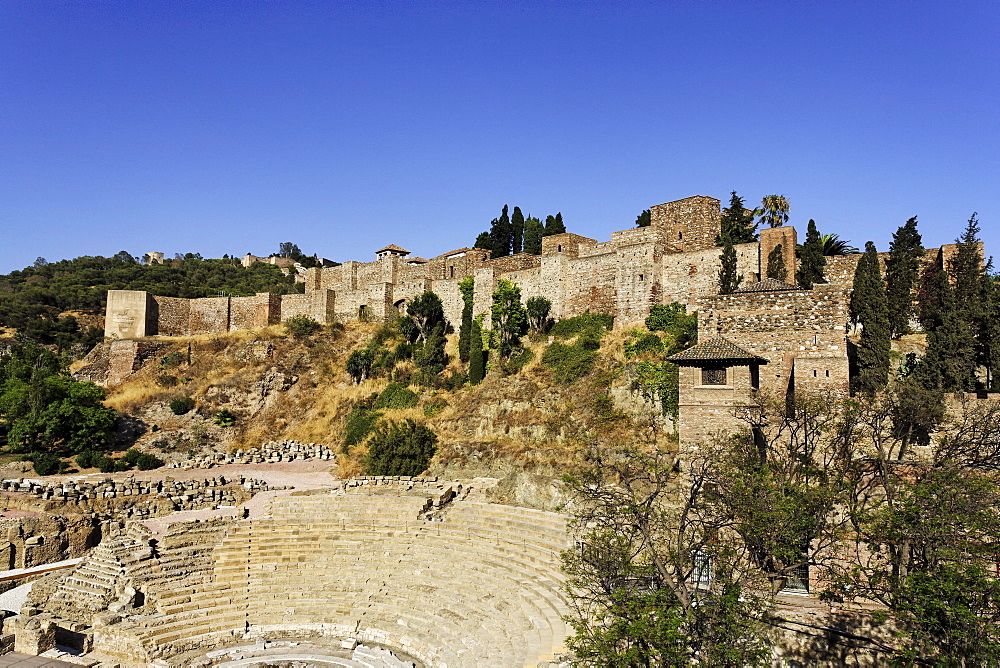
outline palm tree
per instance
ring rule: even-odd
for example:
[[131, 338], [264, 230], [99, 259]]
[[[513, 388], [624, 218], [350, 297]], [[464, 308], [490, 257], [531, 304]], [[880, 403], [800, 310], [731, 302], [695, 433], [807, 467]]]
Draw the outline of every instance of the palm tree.
[[782, 195], [765, 196], [762, 200], [761, 207], [755, 210], [754, 214], [760, 217], [759, 223], [767, 223], [772, 228], [781, 226], [789, 220], [788, 214], [790, 207], [788, 200]]
[[860, 252], [858, 248], [851, 246], [849, 241], [841, 239], [838, 234], [830, 233], [821, 235], [821, 239], [823, 246], [823, 256], [832, 256], [856, 254]]

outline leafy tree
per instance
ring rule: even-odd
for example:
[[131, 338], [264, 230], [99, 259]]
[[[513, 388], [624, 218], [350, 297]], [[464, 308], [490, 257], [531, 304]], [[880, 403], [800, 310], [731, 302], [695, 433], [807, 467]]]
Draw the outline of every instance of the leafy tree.
[[226, 428], [234, 426], [236, 422], [236, 415], [227, 409], [223, 408], [215, 413], [213, 422], [217, 425]]
[[516, 284], [501, 278], [493, 295], [491, 316], [493, 328], [497, 335], [500, 359], [508, 359], [514, 351], [520, 347], [520, 337], [526, 333], [528, 328], [528, 320], [527, 311], [521, 301], [520, 289]]
[[721, 266], [719, 274], [719, 294], [729, 294], [735, 291], [739, 286], [743, 277], [739, 275], [737, 267], [737, 256], [731, 240], [727, 236], [723, 241], [723, 251], [721, 257]]
[[517, 254], [522, 252], [522, 248], [525, 228], [525, 219], [519, 207], [515, 206], [511, 215], [510, 230], [511, 228], [511, 254]]
[[0, 444], [13, 452], [53, 453], [59, 456], [88, 450], [107, 450], [114, 444], [114, 431], [118, 418], [114, 411], [103, 406], [104, 390], [94, 384], [75, 381], [66, 372], [65, 368], [55, 355], [20, 334], [13, 343], [0, 353]]
[[869, 241], [855, 273], [850, 303], [851, 322], [862, 325], [861, 337], [857, 349], [857, 373], [853, 379], [855, 391], [872, 394], [883, 389], [888, 381], [890, 361], [890, 334], [886, 290], [882, 281], [877, 250], [874, 244]]
[[493, 245], [492, 237], [489, 232], [481, 232], [477, 237], [473, 247], [492, 251]]
[[480, 383], [485, 376], [485, 361], [481, 330], [479, 321], [474, 318], [470, 331], [469, 366], [469, 381], [471, 385], [476, 385]]
[[822, 284], [827, 282], [824, 276], [824, 269], [826, 261], [822, 248], [822, 241], [814, 221], [810, 219], [808, 223], [806, 239], [803, 245], [799, 263], [800, 265], [796, 275], [796, 279], [799, 286], [805, 289], [812, 289], [813, 284], [818, 283]]
[[637, 227], [647, 227], [651, 225], [651, 209], [645, 209], [638, 215], [635, 222]]
[[279, 244], [279, 249], [278, 256], [283, 258], [296, 259], [303, 255], [299, 247], [295, 244], [291, 242], [283, 242]]
[[822, 234], [821, 239], [823, 247], [823, 254], [825, 257], [832, 256], [841, 256], [859, 253], [859, 249], [850, 245], [849, 241], [841, 239], [838, 234], [833, 233]]
[[546, 325], [551, 307], [551, 301], [545, 297], [538, 296], [529, 298], [526, 302], [526, 309], [531, 329], [537, 331], [541, 331]]
[[788, 222], [790, 206], [787, 199], [781, 195], [770, 195], [763, 198], [761, 203], [761, 207], [754, 212], [760, 218], [757, 225], [766, 224], [772, 228], [782, 226]]
[[732, 190], [729, 207], [723, 209], [720, 221], [720, 234], [716, 240], [716, 245], [723, 245], [723, 240], [727, 237], [735, 244], [754, 242], [759, 238], [756, 231], [758, 225], [754, 220], [755, 212], [745, 208], [743, 199]]
[[768, 253], [766, 268], [766, 277], [784, 282], [787, 280], [787, 270], [785, 266], [783, 252], [783, 244], [776, 244], [774, 248]]
[[673, 354], [697, 342], [697, 313], [686, 314], [686, 305], [676, 302], [666, 305], [653, 305], [650, 309], [650, 314], [645, 320], [646, 327], [651, 331], [662, 331], [671, 335], [674, 339], [674, 344], [667, 349], [666, 355]]
[[491, 241], [492, 258], [496, 258], [511, 255], [511, 229], [510, 220], [508, 212], [508, 205], [505, 204], [500, 217], [495, 219], [491, 223], [490, 235]]
[[346, 362], [346, 370], [355, 383], [360, 383], [366, 378], [370, 376], [374, 360], [374, 353], [369, 348], [352, 351]]
[[[742, 585], [736, 552], [719, 545], [699, 510], [700, 486], [696, 483], [684, 489], [680, 505], [673, 500], [677, 490], [673, 459], [663, 451], [642, 452], [635, 448], [605, 449], [592, 447], [586, 468], [564, 479], [575, 509], [572, 530], [578, 546], [563, 553], [563, 565], [573, 612], [567, 618], [574, 632], [566, 643], [584, 665], [641, 666], [722, 665], [763, 665], [768, 654], [763, 634], [765, 628], [755, 611], [762, 600]], [[711, 576], [714, 587], [701, 586]]]
[[304, 315], [296, 315], [285, 321], [284, 325], [287, 332], [296, 338], [305, 338], [312, 335], [322, 329], [322, 325], [311, 317]]
[[910, 317], [912, 313], [912, 292], [917, 282], [921, 260], [924, 254], [921, 236], [917, 229], [917, 217], [911, 217], [904, 225], [900, 226], [894, 234], [889, 247], [889, 255], [886, 264], [887, 299], [890, 331], [893, 338], [897, 338], [908, 331]]
[[425, 471], [436, 450], [437, 437], [435, 433], [425, 426], [408, 419], [402, 422], [390, 421], [377, 426], [370, 440], [368, 452], [365, 459], [365, 470], [368, 475], [413, 476], [419, 475]]
[[411, 301], [407, 307], [407, 315], [416, 327], [418, 342], [423, 342], [437, 324], [446, 325], [441, 298], [432, 291], [427, 291]]
[[523, 248], [524, 252], [535, 255], [540, 255], [542, 250], [541, 245], [541, 241], [544, 230], [542, 223], [538, 218], [529, 216], [525, 221], [524, 226], [524, 243]]
[[546, 218], [543, 236], [548, 236], [565, 233], [566, 229], [561, 212], [556, 213], [558, 214], [546, 216]]
[[459, 289], [462, 296], [463, 304], [462, 319], [459, 334], [459, 358], [464, 363], [469, 362], [469, 350], [473, 318], [474, 298], [474, 277], [468, 276], [459, 281]]

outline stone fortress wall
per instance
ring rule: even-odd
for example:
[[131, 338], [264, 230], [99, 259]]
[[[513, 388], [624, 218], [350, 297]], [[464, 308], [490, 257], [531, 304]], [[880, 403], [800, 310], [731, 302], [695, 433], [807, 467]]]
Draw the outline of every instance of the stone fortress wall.
[[[105, 330], [108, 336], [129, 339], [151, 335], [176, 336], [254, 328], [283, 322], [300, 314], [325, 322], [363, 318], [387, 319], [404, 310], [406, 303], [429, 289], [441, 296], [448, 320], [455, 323], [461, 320], [462, 303], [458, 282], [471, 275], [476, 283], [475, 313], [489, 316], [491, 296], [500, 278], [519, 284], [524, 299], [543, 295], [552, 301], [552, 316], [562, 319], [588, 311], [614, 315], [620, 327], [645, 318], [651, 305], [677, 301], [693, 307], [698, 298], [716, 293], [721, 251], [714, 243], [719, 231], [720, 207], [717, 198], [695, 196], [651, 207], [651, 226], [613, 232], [610, 241], [602, 242], [569, 232], [543, 238], [541, 255], [519, 254], [492, 260], [484, 249], [461, 248], [427, 260], [409, 257], [409, 252], [390, 245], [372, 262], [350, 261], [335, 267], [317, 267], [306, 270], [304, 294], [186, 299], [153, 296], [141, 291], [109, 291]], [[761, 231], [761, 241], [737, 246], [738, 268], [746, 283], [759, 280], [762, 262], [774, 244], [785, 240], [786, 266], [794, 267], [795, 229], [788, 227]]]

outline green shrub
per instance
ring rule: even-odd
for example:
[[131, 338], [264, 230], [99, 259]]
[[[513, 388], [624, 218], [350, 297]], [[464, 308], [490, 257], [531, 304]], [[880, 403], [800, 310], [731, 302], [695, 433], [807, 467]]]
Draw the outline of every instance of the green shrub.
[[374, 354], [371, 349], [365, 348], [365, 349], [353, 351], [348, 358], [345, 366], [348, 373], [356, 383], [360, 383], [366, 378], [371, 375], [372, 368], [374, 363]]
[[322, 328], [322, 325], [314, 319], [304, 315], [298, 315], [286, 320], [284, 324], [287, 332], [296, 338], [304, 338], [316, 333]]
[[343, 435], [343, 444], [345, 448], [349, 446], [361, 443], [369, 434], [383, 414], [373, 411], [373, 405], [378, 395], [372, 394], [371, 396], [355, 404], [346, 420]]
[[439, 414], [448, 406], [448, 402], [443, 398], [437, 398], [424, 405], [423, 410], [424, 416], [428, 418], [432, 418]]
[[75, 460], [77, 466], [81, 469], [91, 468], [95, 459], [101, 455], [91, 450], [85, 450], [76, 455]]
[[224, 408], [214, 414], [214, 424], [226, 428], [234, 426], [236, 422], [236, 416], [232, 412]]
[[139, 450], [135, 448], [130, 448], [124, 455], [120, 460], [131, 466], [134, 466], [143, 453]]
[[159, 367], [165, 369], [179, 367], [185, 360], [185, 354], [180, 351], [174, 351], [162, 356], [159, 362]]
[[158, 386], [165, 387], [173, 387], [177, 385], [179, 381], [176, 377], [168, 374], [161, 374], [156, 378], [156, 382]]
[[100, 469], [101, 472], [106, 473], [111, 473], [121, 469], [119, 469], [116, 460], [106, 455], [101, 455], [93, 461], [93, 465]]
[[170, 410], [176, 415], [183, 415], [191, 411], [195, 405], [195, 401], [189, 397], [185, 397], [172, 400], [169, 405]]
[[505, 375], [512, 375], [517, 373], [533, 359], [534, 355], [530, 349], [526, 348], [522, 348], [513, 352], [509, 358], [500, 360], [500, 368]]
[[551, 370], [556, 380], [567, 384], [575, 381], [589, 373], [593, 366], [593, 362], [596, 357], [596, 352], [578, 344], [568, 345], [556, 342], [548, 347], [542, 357], [542, 363]]
[[34, 453], [31, 455], [34, 472], [38, 475], [43, 476], [56, 474], [65, 470], [65, 464], [57, 455], [46, 453]]
[[364, 463], [366, 475], [374, 475], [415, 476], [425, 471], [436, 450], [437, 435], [424, 425], [415, 423], [412, 419], [400, 423], [394, 422], [384, 423], [378, 427], [369, 442], [369, 449]]
[[162, 466], [166, 463], [156, 456], [149, 453], [140, 454], [135, 463], [137, 468], [142, 471], [152, 470]]
[[599, 340], [605, 332], [612, 329], [614, 321], [613, 315], [591, 313], [587, 312], [578, 316], [563, 319], [555, 323], [550, 330], [551, 335], [561, 338], [569, 338], [586, 332], [591, 333]]
[[637, 357], [658, 359], [663, 353], [663, 345], [659, 335], [651, 332], [645, 332], [641, 330], [632, 330], [631, 337], [624, 345], [624, 353], [626, 359], [632, 359]]
[[395, 410], [409, 408], [417, 405], [419, 398], [417, 394], [403, 385], [398, 383], [391, 383], [383, 390], [374, 403], [373, 408], [376, 410], [384, 409]]

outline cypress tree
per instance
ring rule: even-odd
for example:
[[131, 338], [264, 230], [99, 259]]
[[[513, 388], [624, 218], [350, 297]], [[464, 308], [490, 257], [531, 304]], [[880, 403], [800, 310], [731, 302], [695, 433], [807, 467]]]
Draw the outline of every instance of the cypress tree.
[[921, 275], [921, 283], [918, 295], [918, 318], [926, 334], [927, 348], [919, 366], [921, 384], [928, 389], [938, 389], [948, 392], [970, 390], [974, 386], [976, 354], [974, 333], [958, 311], [956, 293], [946, 272], [934, 265], [929, 265]]
[[894, 233], [889, 248], [889, 256], [886, 263], [887, 301], [891, 336], [897, 338], [908, 331], [908, 324], [912, 311], [912, 292], [917, 282], [921, 259], [924, 254], [921, 236], [917, 230], [917, 217], [912, 217]]
[[[980, 245], [979, 234], [980, 230], [977, 216], [974, 212], [968, 222], [966, 228], [957, 240], [957, 252], [947, 268], [953, 280], [955, 309], [952, 316], [962, 326], [962, 330], [970, 334], [970, 340], [963, 340], [963, 346], [972, 345], [974, 359], [970, 372], [973, 384], [976, 374], [976, 366], [987, 366], [989, 355], [989, 332], [991, 326], [987, 304], [984, 300], [984, 282], [987, 278], [990, 264], [984, 263]], [[971, 389], [971, 385], [967, 385], [965, 389]]]
[[562, 218], [561, 211], [556, 214], [547, 216], [543, 236], [549, 236], [557, 234], [565, 233], [566, 229]]
[[635, 222], [637, 227], [647, 227], [651, 225], [651, 209], [645, 209], [638, 215]]
[[768, 255], [766, 269], [766, 277], [784, 282], [787, 280], [787, 270], [784, 263], [783, 248], [783, 244], [777, 244]]
[[479, 384], [483, 379], [485, 375], [485, 362], [481, 331], [479, 323], [474, 318], [470, 331], [469, 366], [469, 380], [470, 384], [475, 385]]
[[463, 305], [462, 320], [459, 335], [459, 358], [464, 363], [469, 362], [469, 355], [473, 316], [474, 292], [474, 279], [471, 275], [459, 281], [459, 287], [463, 301]]
[[729, 294], [735, 291], [740, 285], [742, 278], [738, 273], [737, 266], [737, 257], [732, 243], [727, 236], [724, 240], [723, 251], [721, 257], [721, 266], [719, 274], [719, 290], [720, 294]]
[[490, 234], [492, 244], [491, 249], [493, 258], [503, 257], [510, 255], [511, 243], [511, 232], [510, 221], [508, 211], [508, 205], [504, 205], [501, 217], [492, 220]]
[[867, 394], [872, 394], [883, 389], [887, 383], [890, 363], [890, 335], [886, 291], [882, 279], [876, 246], [868, 241], [855, 273], [851, 302], [851, 319], [862, 326], [860, 341], [857, 350], [857, 362], [858, 372], [855, 377], [855, 390]]
[[818, 231], [814, 220], [810, 219], [808, 223], [806, 239], [803, 245], [800, 260], [800, 267], [796, 275], [797, 282], [803, 289], [811, 289], [814, 283], [826, 283], [824, 275], [824, 269], [826, 262], [823, 252], [823, 244], [821, 236]]
[[755, 241], [759, 238], [756, 232], [757, 224], [754, 219], [754, 212], [745, 208], [743, 199], [737, 195], [736, 191], [732, 191], [730, 203], [728, 208], [723, 209], [720, 221], [720, 233], [716, 240], [716, 245], [723, 245], [723, 240], [727, 235], [733, 244], [747, 243]]
[[543, 227], [541, 221], [536, 217], [529, 216], [525, 221], [524, 226], [524, 237], [523, 248], [524, 252], [536, 255], [541, 255], [542, 245]]
[[511, 249], [513, 255], [522, 252], [525, 221], [524, 217], [519, 207], [515, 206], [511, 215]]

